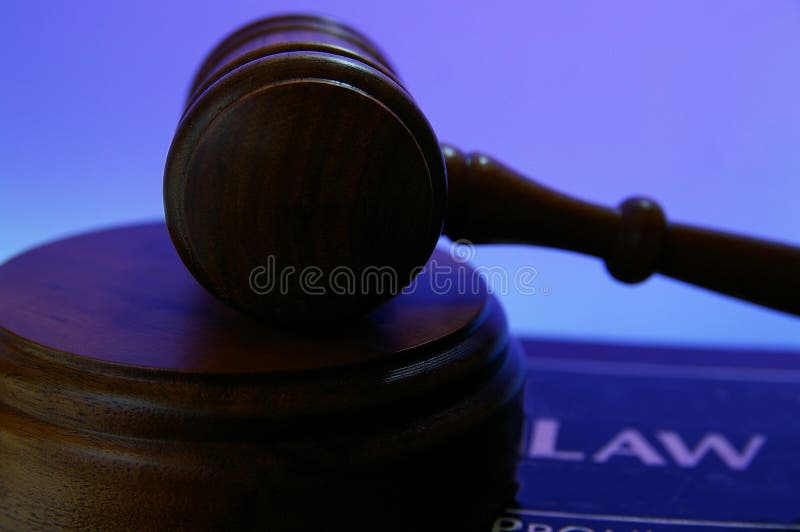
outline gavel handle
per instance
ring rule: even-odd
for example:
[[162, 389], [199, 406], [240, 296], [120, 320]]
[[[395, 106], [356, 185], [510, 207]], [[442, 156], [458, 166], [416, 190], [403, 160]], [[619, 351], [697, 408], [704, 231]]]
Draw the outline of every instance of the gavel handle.
[[612, 276], [626, 283], [641, 282], [656, 272], [721, 293], [800, 316], [800, 248], [686, 225], [668, 224], [661, 208], [652, 200], [632, 197], [613, 209], [578, 200], [538, 184], [484, 155], [476, 153], [465, 155], [447, 144], [443, 149], [448, 175], [448, 209], [444, 232], [452, 239], [466, 239], [476, 243], [521, 243], [565, 249], [602, 258]]

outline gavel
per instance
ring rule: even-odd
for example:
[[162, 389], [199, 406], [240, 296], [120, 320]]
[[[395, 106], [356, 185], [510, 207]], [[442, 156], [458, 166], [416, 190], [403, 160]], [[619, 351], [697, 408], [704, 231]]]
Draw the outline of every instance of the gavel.
[[[441, 145], [425, 117], [380, 49], [362, 34], [343, 24], [323, 17], [290, 15], [263, 19], [234, 32], [213, 49], [197, 73], [166, 162], [164, 188], [166, 220], [175, 248], [196, 279], [218, 298], [243, 311], [290, 323], [342, 321], [367, 313], [405, 287], [428, 260], [441, 235], [478, 243], [502, 242], [550, 246], [603, 258], [610, 273], [622, 282], [636, 283], [656, 272], [716, 291], [793, 314], [800, 314], [800, 250], [792, 246], [668, 222], [661, 207], [653, 200], [632, 197], [613, 209], [587, 203], [541, 186], [482, 153], [466, 154], [449, 145]], [[372, 268], [384, 268], [396, 275], [396, 283], [357, 286], [358, 290], [330, 290], [342, 270], [360, 280]]]
[[[636, 283], [655, 271], [797, 314], [799, 252], [793, 247], [666, 223], [662, 210], [652, 201], [633, 198], [614, 210], [584, 203], [536, 184], [488, 157], [440, 145], [427, 121], [380, 50], [357, 31], [325, 18], [295, 15], [263, 19], [230, 35], [211, 52], [196, 76], [168, 157], [163, 186], [170, 237], [161, 222], [91, 232], [37, 247], [0, 266], [0, 529], [61, 528], [168, 530], [198, 529], [315, 530], [484, 530], [517, 493], [517, 452], [524, 443], [524, 409], [541, 398], [535, 384], [526, 387], [526, 354], [510, 332], [501, 306], [480, 276], [476, 291], [435, 291], [425, 266], [437, 261], [451, 268], [449, 282], [478, 270], [435, 248], [441, 234], [477, 242], [505, 241], [551, 246], [600, 256], [617, 279]], [[239, 313], [202, 290], [174, 254], [169, 238], [198, 282]], [[339, 290], [341, 277], [376, 280]], [[548, 345], [536, 345], [530, 355], [547, 355]], [[422, 280], [417, 291], [404, 291], [404, 284]]]

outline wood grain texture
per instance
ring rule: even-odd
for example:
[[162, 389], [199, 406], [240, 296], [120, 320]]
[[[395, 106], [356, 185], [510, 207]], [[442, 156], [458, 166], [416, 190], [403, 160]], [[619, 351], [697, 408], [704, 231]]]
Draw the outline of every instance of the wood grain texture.
[[[234, 33], [211, 52], [198, 73], [186, 109], [174, 137], [165, 169], [164, 190], [166, 218], [177, 250], [193, 274], [211, 293], [240, 310], [286, 322], [341, 322], [365, 313], [394, 295], [413, 278], [416, 269], [426, 263], [438, 239], [444, 217], [446, 181], [441, 151], [429, 124], [376, 47], [347, 26], [319, 17], [291, 16], [265, 19]], [[253, 293], [250, 281], [252, 272], [274, 258], [277, 272], [319, 270], [321, 284], [328, 287], [335, 272], [344, 268], [360, 279], [372, 268], [392, 269], [397, 280], [394, 287], [368, 288], [352, 293], [310, 297], [297, 275], [290, 278], [286, 290], [262, 296]]]
[[800, 315], [800, 247], [686, 225], [668, 223], [663, 211], [655, 201], [647, 198], [630, 198], [614, 209], [579, 200], [537, 183], [482, 153], [464, 154], [452, 146], [444, 146], [449, 182], [449, 202], [445, 233], [453, 239], [467, 239], [476, 243], [501, 242], [548, 246], [596, 256], [604, 260], [610, 273], [618, 280], [629, 283], [641, 282], [656, 272], [708, 289], [789, 313]]
[[[519, 424], [520, 357], [510, 343], [502, 311], [483, 286], [473, 294], [434, 293], [422, 272], [418, 291], [401, 295], [349, 328], [324, 331], [279, 331], [227, 307], [201, 288], [181, 264], [161, 223], [91, 233], [34, 249], [0, 266], [0, 529], [191, 529], [252, 528], [274, 530], [373, 530], [378, 521], [382, 530], [435, 529], [463, 518], [465, 530], [487, 518], [513, 491], [513, 455]], [[435, 258], [453, 268], [453, 281], [461, 266], [439, 252]]]
[[237, 68], [253, 60], [274, 54], [295, 51], [312, 51], [325, 52], [351, 58], [371, 66], [399, 83], [399, 78], [384, 54], [363, 34], [339, 21], [324, 17], [298, 14], [290, 14], [257, 20], [229, 34], [210, 51], [198, 69], [189, 91], [189, 103], [214, 82]]

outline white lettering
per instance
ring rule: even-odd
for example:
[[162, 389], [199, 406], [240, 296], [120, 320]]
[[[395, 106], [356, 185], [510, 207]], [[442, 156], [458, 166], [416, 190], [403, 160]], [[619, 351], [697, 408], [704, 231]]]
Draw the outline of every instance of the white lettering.
[[[747, 469], [766, 443], [767, 437], [761, 434], [752, 434], [742, 448], [737, 448], [724, 435], [714, 432], [706, 433], [692, 448], [678, 432], [667, 430], [659, 430], [655, 435], [655, 439], [662, 447], [658, 448], [639, 431], [634, 428], [624, 428], [589, 458], [596, 463], [606, 463], [615, 456], [635, 457], [645, 466], [666, 466], [669, 459], [678, 466], [686, 468], [695, 468], [709, 455], [716, 455], [722, 463], [730, 469], [740, 471]], [[520, 446], [520, 452], [530, 458], [574, 462], [580, 462], [587, 459], [587, 453], [581, 450], [570, 450], [559, 448], [560, 420], [553, 418], [539, 418], [526, 421]]]
[[676, 463], [682, 467], [693, 468], [699, 463], [708, 452], [712, 451], [730, 468], [734, 470], [746, 470], [767, 439], [763, 435], [757, 434], [750, 437], [744, 449], [741, 453], [724, 437], [717, 433], [710, 433], [705, 435], [693, 450], [689, 449], [679, 434], [672, 431], [661, 431], [656, 434], [658, 439]]
[[639, 458], [643, 464], [651, 466], [661, 466], [666, 465], [665, 460], [659, 454], [636, 429], [629, 428], [623, 430], [618, 434], [594, 455], [593, 460], [597, 463], [604, 463], [614, 456], [631, 456]]
[[584, 461], [585, 453], [577, 451], [557, 450], [557, 441], [560, 428], [560, 423], [557, 419], [543, 418], [535, 421], [529, 446], [528, 453], [530, 457], [567, 461]]
[[523, 522], [520, 520], [515, 518], [501, 517], [495, 521], [492, 528], [492, 532], [511, 532], [518, 531], [522, 530], [523, 526]]

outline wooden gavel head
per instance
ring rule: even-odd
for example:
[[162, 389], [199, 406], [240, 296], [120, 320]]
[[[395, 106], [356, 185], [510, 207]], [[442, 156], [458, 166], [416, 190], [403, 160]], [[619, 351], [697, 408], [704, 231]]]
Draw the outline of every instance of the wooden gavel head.
[[646, 198], [630, 198], [614, 209], [584, 202], [535, 183], [481, 153], [466, 155], [451, 147], [441, 148], [430, 126], [381, 53], [367, 38], [339, 23], [319, 17], [289, 16], [263, 19], [232, 34], [212, 51], [197, 74], [166, 163], [164, 190], [167, 223], [176, 249], [195, 277], [217, 297], [246, 312], [267, 315], [287, 322], [338, 321], [362, 314], [399, 292], [427, 261], [443, 229], [450, 238], [484, 242], [512, 242], [549, 246], [603, 258], [612, 276], [627, 283], [641, 282], [655, 272], [783, 311], [800, 314], [800, 250], [794, 247], [669, 222], [658, 204]]
[[248, 313], [265, 314], [283, 321], [344, 319], [364, 313], [400, 291], [428, 260], [441, 232], [445, 212], [446, 176], [441, 150], [430, 125], [376, 46], [351, 28], [324, 18], [308, 16], [283, 16], [261, 20], [230, 35], [210, 53], [197, 74], [166, 163], [164, 186], [166, 220], [174, 243], [183, 261], [201, 284], [224, 301]]

